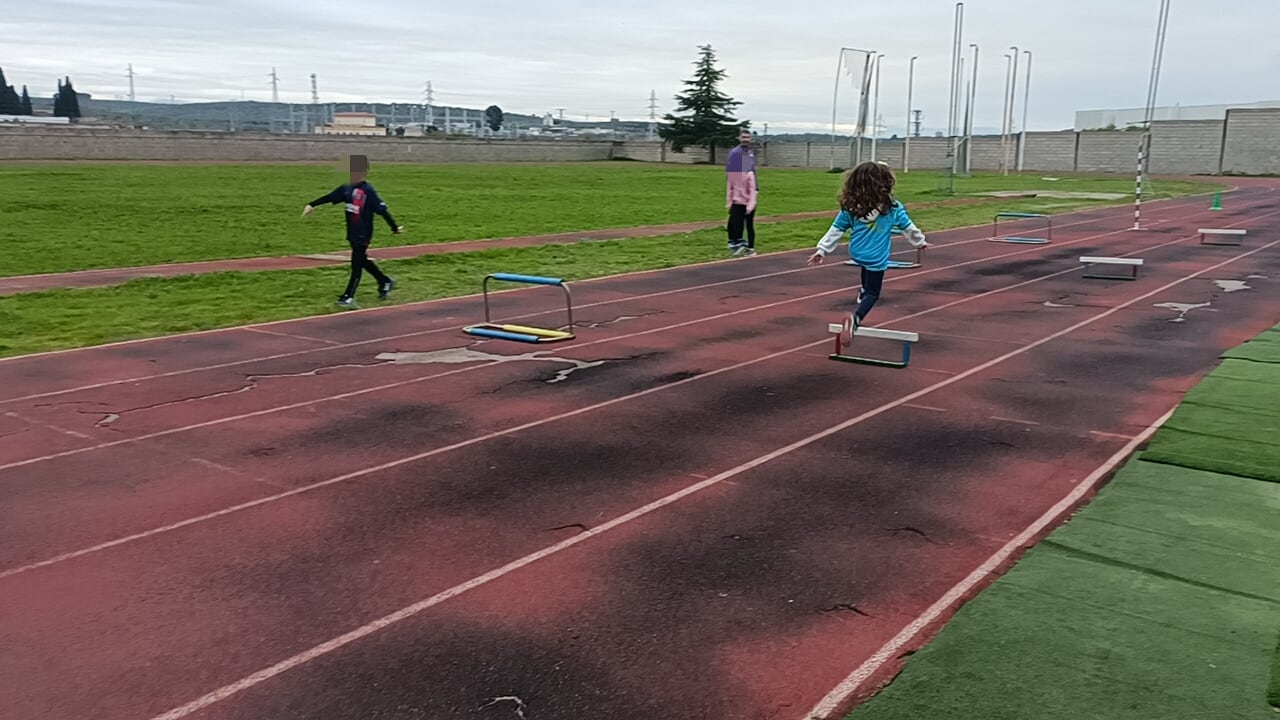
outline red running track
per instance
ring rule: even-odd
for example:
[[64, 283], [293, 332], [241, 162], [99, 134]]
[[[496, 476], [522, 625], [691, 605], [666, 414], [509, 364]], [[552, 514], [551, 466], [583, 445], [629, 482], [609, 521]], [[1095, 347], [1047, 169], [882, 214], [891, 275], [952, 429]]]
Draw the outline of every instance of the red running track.
[[[1280, 191], [1253, 182], [1227, 197], [1228, 212], [1209, 213], [1202, 198], [1151, 205], [1147, 232], [1130, 232], [1124, 209], [1060, 217], [1051, 246], [986, 243], [982, 229], [937, 233], [924, 268], [891, 274], [873, 324], [920, 332], [913, 365], [903, 371], [831, 363], [824, 327], [853, 301], [855, 274], [839, 263], [808, 270], [797, 252], [577, 283], [578, 340], [549, 348], [472, 341], [457, 330], [480, 311], [475, 297], [0, 361], [0, 716], [7, 718], [506, 718], [806, 718], [816, 709], [843, 709], [883, 681], [976, 584], [1047, 515], [1052, 520], [1213, 366], [1220, 352], [1280, 321]], [[1081, 280], [1079, 255], [1141, 256], [1147, 264], [1136, 282]], [[494, 310], [555, 324], [559, 297], [545, 288], [498, 295]], [[1207, 224], [1250, 228], [1243, 248], [1200, 246], [1194, 230]]]

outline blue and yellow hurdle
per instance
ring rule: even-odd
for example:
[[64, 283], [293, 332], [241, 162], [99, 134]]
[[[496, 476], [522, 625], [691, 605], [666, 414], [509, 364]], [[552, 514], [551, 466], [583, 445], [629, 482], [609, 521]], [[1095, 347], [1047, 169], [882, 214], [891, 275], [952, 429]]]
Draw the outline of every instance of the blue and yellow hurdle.
[[[464, 327], [463, 332], [473, 336], [527, 343], [548, 343], [569, 340], [576, 336], [571, 332], [573, 326], [572, 303], [571, 291], [564, 279], [508, 273], [493, 273], [486, 276], [483, 282], [483, 291], [485, 323]], [[492, 323], [488, 294], [490, 280], [506, 282], [560, 287], [565, 294], [568, 330], [560, 330], [512, 324]]]

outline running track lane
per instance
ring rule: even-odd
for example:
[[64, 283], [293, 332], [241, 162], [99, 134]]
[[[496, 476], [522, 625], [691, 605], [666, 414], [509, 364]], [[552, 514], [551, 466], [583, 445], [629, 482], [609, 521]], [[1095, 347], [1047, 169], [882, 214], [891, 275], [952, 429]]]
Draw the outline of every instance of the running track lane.
[[[1168, 313], [1129, 300], [1186, 289], [1188, 303], [1214, 292], [1204, 277], [1161, 288], [1240, 252], [1180, 245], [1145, 251], [1176, 236], [1110, 238], [1114, 252], [1140, 250], [1153, 267], [1139, 283], [1080, 284], [1071, 258], [1046, 261], [1038, 268], [993, 260], [1003, 271], [979, 276], [972, 267], [899, 281], [881, 311], [884, 319], [956, 303], [911, 321], [931, 348], [907, 374], [832, 367], [817, 347], [689, 380], [680, 388], [388, 470], [323, 490], [4, 580], [22, 608], [0, 623], [6, 636], [39, 660], [13, 672], [24, 694], [9, 704], [45, 716], [135, 717], [158, 712], [466, 579], [565, 535], [590, 540], [234, 694], [202, 717], [276, 717], [467, 716], [494, 697], [517, 696], [539, 717], [626, 714], [638, 717], [800, 716], [858, 662], [842, 660], [881, 643], [1108, 455], [1208, 367], [1217, 351], [1252, 333], [1267, 305], [1244, 291], [1215, 299], [1214, 327], [1168, 323]], [[634, 337], [607, 353], [628, 357], [661, 350], [673, 367], [760, 358], [766, 340], [799, 348], [812, 338], [804, 307], [745, 314], [726, 322], [725, 335], [767, 327], [768, 336], [658, 344], [664, 333]], [[601, 533], [602, 522], [779, 447], [870, 411], [878, 415], [758, 467], [740, 469], [683, 502]], [[619, 363], [596, 368], [604, 384], [584, 388], [590, 369], [555, 390], [618, 397], [621, 383], [652, 380]], [[535, 408], [547, 400], [543, 371], [521, 381], [492, 377], [513, 408]], [[1280, 272], [1270, 250], [1222, 269], [1232, 278]], [[968, 300], [950, 287], [957, 277], [976, 290], [1021, 286]], [[955, 375], [1012, 353], [991, 372]], [[501, 701], [483, 712], [509, 717], [515, 701]], [[1093, 373], [1089, 387], [1058, 381]], [[1274, 288], [1256, 280], [1254, 292], [1274, 298]], [[907, 403], [901, 399], [940, 383], [949, 383]], [[1134, 350], [1132, 337], [1160, 339]], [[804, 677], [789, 677], [777, 668], [802, 668]]]
[[[310, 483], [309, 468], [297, 464], [280, 447], [298, 446], [330, 470], [354, 471], [402, 456], [398, 449], [412, 442], [428, 442], [434, 448], [513, 426], [513, 419], [528, 420], [610, 398], [618, 377], [595, 387], [592, 377], [530, 403], [521, 415], [509, 401], [500, 419], [480, 415], [444, 425], [445, 433], [424, 431], [422, 420], [467, 410], [467, 400], [511, 381], [496, 383], [489, 372], [472, 383], [460, 374], [489, 367], [474, 362], [465, 367], [422, 373], [415, 367], [389, 368], [409, 377], [353, 390], [341, 384], [364, 375], [323, 375], [329, 381], [316, 384], [316, 369], [278, 375], [252, 375], [253, 382], [210, 380], [202, 403], [182, 402], [183, 394], [200, 394], [195, 387], [161, 398], [107, 403], [93, 393], [120, 390], [118, 385], [78, 394], [78, 399], [23, 408], [23, 418], [62, 412], [46, 424], [71, 426], [78, 420], [107, 439], [51, 454], [48, 444], [8, 444], [13, 461], [4, 470], [31, 469], [35, 481], [14, 490], [8, 508], [15, 517], [40, 518], [38, 523], [10, 522], [13, 536], [0, 531], [0, 545], [19, 555], [0, 554], [0, 563], [42, 562], [36, 555], [56, 556], [192, 516]], [[612, 345], [642, 335], [651, 346], [626, 355], [625, 372], [637, 374], [625, 383], [639, 388], [661, 384], [688, 370], [663, 371], [655, 366], [660, 350], [686, 366], [699, 358], [672, 329], [714, 325], [708, 321], [761, 309], [776, 310], [791, 306], [791, 314], [772, 320], [773, 324], [808, 338], [810, 316], [795, 314], [794, 300], [784, 299], [664, 326], [601, 337], [568, 348]], [[954, 281], [933, 277], [951, 266], [979, 275], [966, 283], [974, 292], [992, 287], [1016, 268], [1031, 278], [1044, 260], [1034, 258], [985, 268], [983, 258], [946, 264], [903, 276], [950, 288]], [[784, 333], [734, 329], [701, 339], [700, 350], [737, 360], [738, 342], [750, 339], [765, 352], [790, 346], [793, 340]], [[364, 417], [352, 399], [388, 391], [401, 402], [379, 410], [392, 432], [374, 440], [365, 439], [359, 429], [380, 419]], [[322, 401], [342, 417], [355, 416], [355, 420], [333, 424], [316, 411]], [[816, 296], [848, 298], [847, 290], [837, 288], [795, 298], [808, 304]], [[120, 469], [107, 483], [97, 478], [93, 469], [104, 463]], [[1067, 257], [1092, 248], [1065, 247], [1080, 240], [1067, 240], [1053, 253]], [[294, 382], [268, 392], [255, 386], [268, 378]], [[993, 257], [1046, 256], [1036, 250], [1014, 249]], [[328, 393], [315, 400], [298, 397], [319, 386]], [[101, 418], [116, 419], [104, 430], [88, 425]], [[777, 293], [754, 287], [753, 302]], [[256, 421], [253, 433], [235, 427], [244, 421]], [[192, 482], [192, 476], [222, 478], [223, 482]], [[149, 456], [129, 446], [142, 441], [148, 444]], [[352, 438], [361, 444], [357, 456], [344, 441]], [[159, 469], [149, 473], [137, 471], [147, 460]], [[506, 368], [518, 378], [526, 369]], [[1091, 237], [1115, 237], [1114, 230]], [[576, 390], [597, 390], [582, 397]], [[122, 438], [127, 430], [144, 432]], [[225, 438], [216, 434], [229, 425]], [[34, 538], [30, 525], [42, 533]], [[652, 346], [661, 337], [663, 347]]]
[[[477, 320], [478, 297], [471, 297], [363, 310], [297, 320], [186, 334], [174, 337], [125, 342], [88, 349], [0, 359], [0, 403], [40, 399], [54, 401], [60, 396], [98, 387], [124, 385], [282, 359], [321, 355], [330, 351], [412, 341], [442, 333], [456, 334], [459, 325]], [[745, 269], [738, 261], [721, 261], [669, 271], [648, 271], [575, 283], [576, 292], [600, 293], [599, 299], [578, 297], [578, 309], [615, 309], [619, 303], [684, 294], [692, 289], [722, 288], [732, 293], [740, 283], [777, 276], [794, 278], [806, 270], [793, 261], [799, 252], [753, 258]], [[1154, 202], [1150, 208], [1154, 224], [1162, 217], [1187, 217], [1190, 212], [1203, 219], [1238, 220], [1277, 202], [1269, 188], [1251, 187], [1229, 196], [1229, 200], [1249, 201], [1244, 204], [1229, 203], [1226, 215], [1205, 212], [1201, 198]], [[496, 304], [509, 297], [509, 305], [495, 304], [495, 314], [524, 322], [555, 321], [561, 309], [559, 297], [526, 289], [497, 294]], [[1093, 227], [1105, 232], [1123, 231], [1115, 209], [1085, 211], [1057, 217], [1059, 229]], [[988, 248], [981, 240], [989, 234], [987, 225], [930, 234], [934, 244], [958, 244]], [[978, 251], [985, 257], [992, 255], [990, 249]], [[317, 361], [310, 369], [326, 365]]]

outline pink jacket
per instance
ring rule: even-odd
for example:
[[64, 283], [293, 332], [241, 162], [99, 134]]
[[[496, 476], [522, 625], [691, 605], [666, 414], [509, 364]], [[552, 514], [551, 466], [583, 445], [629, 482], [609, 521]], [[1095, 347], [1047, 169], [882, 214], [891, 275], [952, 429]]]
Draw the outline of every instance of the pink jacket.
[[726, 164], [726, 176], [727, 180], [726, 195], [726, 205], [746, 205], [748, 212], [754, 211], [758, 198], [758, 190], [756, 185], [754, 152], [750, 148], [739, 145], [729, 152]]
[[758, 191], [754, 172], [743, 172], [729, 171], [727, 174], [726, 205], [738, 204], [746, 206], [749, 212], [754, 210], [758, 200]]

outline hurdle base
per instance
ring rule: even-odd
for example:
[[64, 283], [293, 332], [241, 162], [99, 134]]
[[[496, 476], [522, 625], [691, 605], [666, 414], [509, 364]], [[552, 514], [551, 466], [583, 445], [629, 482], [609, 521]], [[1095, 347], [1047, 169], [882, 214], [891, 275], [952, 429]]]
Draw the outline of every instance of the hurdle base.
[[1134, 273], [1129, 275], [1114, 275], [1091, 273], [1085, 273], [1080, 277], [1087, 279], [1116, 280], [1127, 281], [1134, 281], [1138, 279], [1136, 268]]
[[464, 327], [463, 332], [469, 335], [491, 339], [497, 339], [528, 343], [552, 343], [575, 339], [575, 334], [563, 331], [516, 325], [481, 324]]
[[1000, 238], [995, 237], [987, 239], [988, 241], [1012, 244], [1036, 245], [1049, 244], [1050, 240], [1045, 238], [1037, 238], [1017, 237], [1011, 236]]
[[833, 353], [828, 356], [830, 360], [847, 363], [866, 365], [896, 369], [902, 369], [908, 366], [907, 362], [896, 361], [871, 358], [866, 358]]

